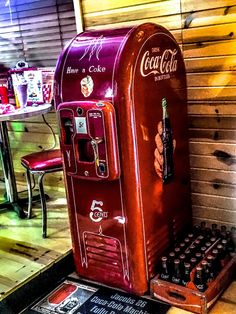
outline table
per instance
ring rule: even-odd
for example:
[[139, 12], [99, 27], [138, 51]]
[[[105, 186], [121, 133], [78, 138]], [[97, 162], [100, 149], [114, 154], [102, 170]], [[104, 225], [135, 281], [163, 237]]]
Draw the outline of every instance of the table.
[[5, 208], [11, 209], [17, 212], [18, 216], [21, 218], [25, 218], [25, 214], [21, 205], [22, 203], [18, 197], [18, 195], [15, 176], [12, 157], [9, 138], [8, 134], [7, 123], [8, 121], [19, 120], [32, 117], [38, 115], [44, 114], [48, 112], [52, 109], [52, 104], [43, 104], [36, 106], [30, 106], [23, 109], [18, 110], [12, 113], [0, 115], [0, 156], [2, 163], [4, 177], [7, 197], [7, 201], [0, 205], [0, 209]]

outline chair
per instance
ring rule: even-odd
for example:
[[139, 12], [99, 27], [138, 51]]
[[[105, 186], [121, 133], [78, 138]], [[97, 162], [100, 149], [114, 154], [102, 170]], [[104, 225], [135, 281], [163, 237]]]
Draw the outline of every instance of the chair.
[[[43, 178], [45, 174], [60, 171], [62, 171], [63, 167], [61, 153], [60, 149], [49, 149], [38, 152], [32, 153], [21, 157], [21, 162], [22, 166], [26, 169], [26, 176], [28, 192], [28, 205], [27, 218], [32, 218], [32, 209], [33, 195], [32, 191], [34, 187], [31, 181], [31, 175], [34, 180], [34, 175], [38, 175], [38, 185], [40, 198], [42, 209], [42, 234], [43, 238], [47, 238], [47, 214], [46, 199], [43, 186]], [[54, 140], [54, 145], [55, 147], [56, 139], [55, 135], [52, 129], [48, 124], [43, 116], [44, 121], [51, 130], [53, 134]]]

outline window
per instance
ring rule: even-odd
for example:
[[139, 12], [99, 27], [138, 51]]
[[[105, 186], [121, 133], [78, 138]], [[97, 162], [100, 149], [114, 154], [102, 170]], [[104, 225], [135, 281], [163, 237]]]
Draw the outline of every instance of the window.
[[54, 67], [56, 63], [59, 54], [67, 41], [76, 35], [76, 28], [73, 3], [73, 0], [0, 0], [0, 72], [13, 67], [20, 60], [25, 60], [30, 66], [45, 67]]

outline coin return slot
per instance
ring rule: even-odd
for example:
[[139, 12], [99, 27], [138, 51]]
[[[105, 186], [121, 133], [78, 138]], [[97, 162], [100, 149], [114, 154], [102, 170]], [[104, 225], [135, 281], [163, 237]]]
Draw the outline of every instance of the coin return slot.
[[72, 143], [72, 137], [73, 133], [74, 133], [72, 120], [68, 118], [64, 119], [63, 118], [62, 123], [63, 130], [64, 143], [67, 145], [71, 145]]
[[81, 161], [90, 162], [94, 162], [94, 155], [91, 143], [91, 141], [86, 139], [81, 139], [78, 141], [79, 159]]
[[99, 170], [101, 173], [105, 173], [106, 171], [106, 167], [105, 163], [100, 162], [99, 165]]

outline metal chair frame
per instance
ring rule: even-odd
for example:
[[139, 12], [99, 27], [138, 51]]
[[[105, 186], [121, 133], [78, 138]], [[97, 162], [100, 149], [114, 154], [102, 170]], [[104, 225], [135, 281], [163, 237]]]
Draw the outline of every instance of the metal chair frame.
[[[43, 186], [43, 178], [46, 173], [50, 173], [59, 171], [63, 171], [63, 167], [45, 170], [43, 171], [31, 170], [22, 163], [22, 165], [26, 170], [26, 177], [28, 192], [28, 200], [29, 198], [28, 205], [27, 218], [31, 218], [32, 216], [32, 210], [33, 194], [32, 192], [35, 185], [35, 177], [33, 176], [37, 175], [38, 177], [38, 185], [41, 204], [42, 210], [42, 234], [43, 238], [47, 238], [47, 212], [46, 199]], [[47, 121], [43, 113], [42, 116], [44, 122], [49, 129], [52, 135], [53, 139], [53, 143], [51, 147], [43, 150], [46, 151], [52, 150], [56, 147], [57, 141], [57, 139], [52, 127], [51, 126]], [[34, 181], [34, 185], [32, 188], [31, 179], [31, 175], [32, 175]]]
[[34, 177], [36, 174], [38, 177], [38, 185], [39, 191], [42, 210], [42, 237], [45, 238], [47, 237], [47, 210], [46, 199], [43, 186], [43, 178], [45, 174], [55, 172], [62, 171], [63, 167], [56, 168], [43, 171], [41, 170], [42, 171], [31, 170], [22, 163], [22, 165], [26, 170], [26, 176], [28, 192], [28, 203], [27, 218], [31, 218], [32, 216], [32, 212], [33, 192], [32, 193], [33, 189], [31, 182], [31, 174]]

